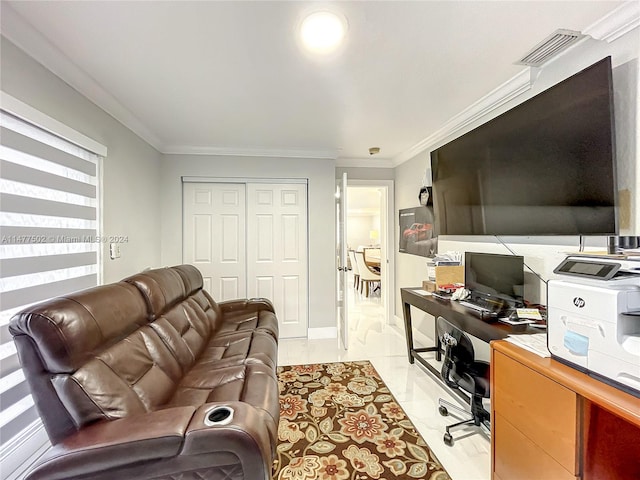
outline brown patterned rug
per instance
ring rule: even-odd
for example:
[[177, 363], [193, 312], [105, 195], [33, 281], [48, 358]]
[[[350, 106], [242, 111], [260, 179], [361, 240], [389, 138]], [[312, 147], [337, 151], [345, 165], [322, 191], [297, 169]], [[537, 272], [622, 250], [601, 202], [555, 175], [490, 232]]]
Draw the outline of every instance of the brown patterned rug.
[[273, 480], [389, 480], [396, 479], [451, 480], [446, 472], [394, 398], [369, 361], [349, 362], [278, 367], [280, 398], [280, 422], [278, 432], [279, 440]]

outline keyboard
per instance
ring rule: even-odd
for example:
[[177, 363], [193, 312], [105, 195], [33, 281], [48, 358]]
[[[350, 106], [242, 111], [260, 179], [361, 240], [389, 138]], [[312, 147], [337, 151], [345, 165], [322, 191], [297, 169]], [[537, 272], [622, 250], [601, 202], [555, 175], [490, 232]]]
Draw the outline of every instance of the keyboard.
[[463, 300], [458, 303], [463, 306], [484, 314], [493, 314], [492, 310], [489, 309], [478, 305], [468, 301]]

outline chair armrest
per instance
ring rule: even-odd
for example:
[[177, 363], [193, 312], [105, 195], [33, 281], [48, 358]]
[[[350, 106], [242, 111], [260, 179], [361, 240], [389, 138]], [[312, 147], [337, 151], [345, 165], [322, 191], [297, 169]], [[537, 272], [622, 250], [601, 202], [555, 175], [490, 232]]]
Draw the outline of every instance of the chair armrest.
[[196, 409], [192, 407], [176, 407], [110, 421], [104, 421], [87, 426], [51, 448], [36, 464], [27, 477], [30, 480], [61, 480], [117, 468], [138, 462], [159, 459], [179, 455], [185, 434]]
[[[275, 451], [275, 442], [277, 426], [269, 414], [244, 402], [226, 402], [224, 403], [211, 403], [201, 406], [194, 415], [187, 429], [182, 455], [197, 455], [211, 452], [212, 444], [217, 452], [229, 452], [239, 459], [243, 473], [243, 478], [253, 480], [271, 480], [272, 463]], [[230, 407], [233, 411], [233, 417], [230, 423], [223, 425], [206, 426], [204, 421], [208, 411], [213, 407], [220, 405]]]
[[261, 310], [269, 311], [275, 313], [275, 309], [271, 301], [265, 298], [254, 298], [250, 299], [239, 299], [220, 302], [218, 304], [224, 314], [232, 314], [238, 312], [257, 312]]

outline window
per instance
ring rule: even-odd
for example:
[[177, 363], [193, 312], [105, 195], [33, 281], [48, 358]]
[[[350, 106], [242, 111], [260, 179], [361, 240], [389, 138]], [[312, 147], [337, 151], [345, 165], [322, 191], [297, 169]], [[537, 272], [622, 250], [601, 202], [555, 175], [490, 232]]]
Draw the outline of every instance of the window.
[[[4, 478], [15, 476], [41, 451], [47, 448], [49, 444], [23, 375], [8, 326], [11, 317], [26, 306], [50, 298], [97, 285], [100, 281], [100, 213], [99, 196], [101, 155], [107, 154], [105, 148], [4, 94], [0, 116], [0, 440], [0, 466]], [[88, 144], [92, 151], [83, 148]]]

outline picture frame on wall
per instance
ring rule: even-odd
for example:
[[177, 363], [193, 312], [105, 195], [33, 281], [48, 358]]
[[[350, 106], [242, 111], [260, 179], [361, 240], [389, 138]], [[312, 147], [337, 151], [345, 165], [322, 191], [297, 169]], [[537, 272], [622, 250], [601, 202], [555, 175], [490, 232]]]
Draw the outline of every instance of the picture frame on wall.
[[399, 210], [399, 252], [411, 254], [430, 258], [435, 256], [437, 252], [437, 235], [435, 231], [435, 220], [432, 206], [424, 206], [402, 209]]

